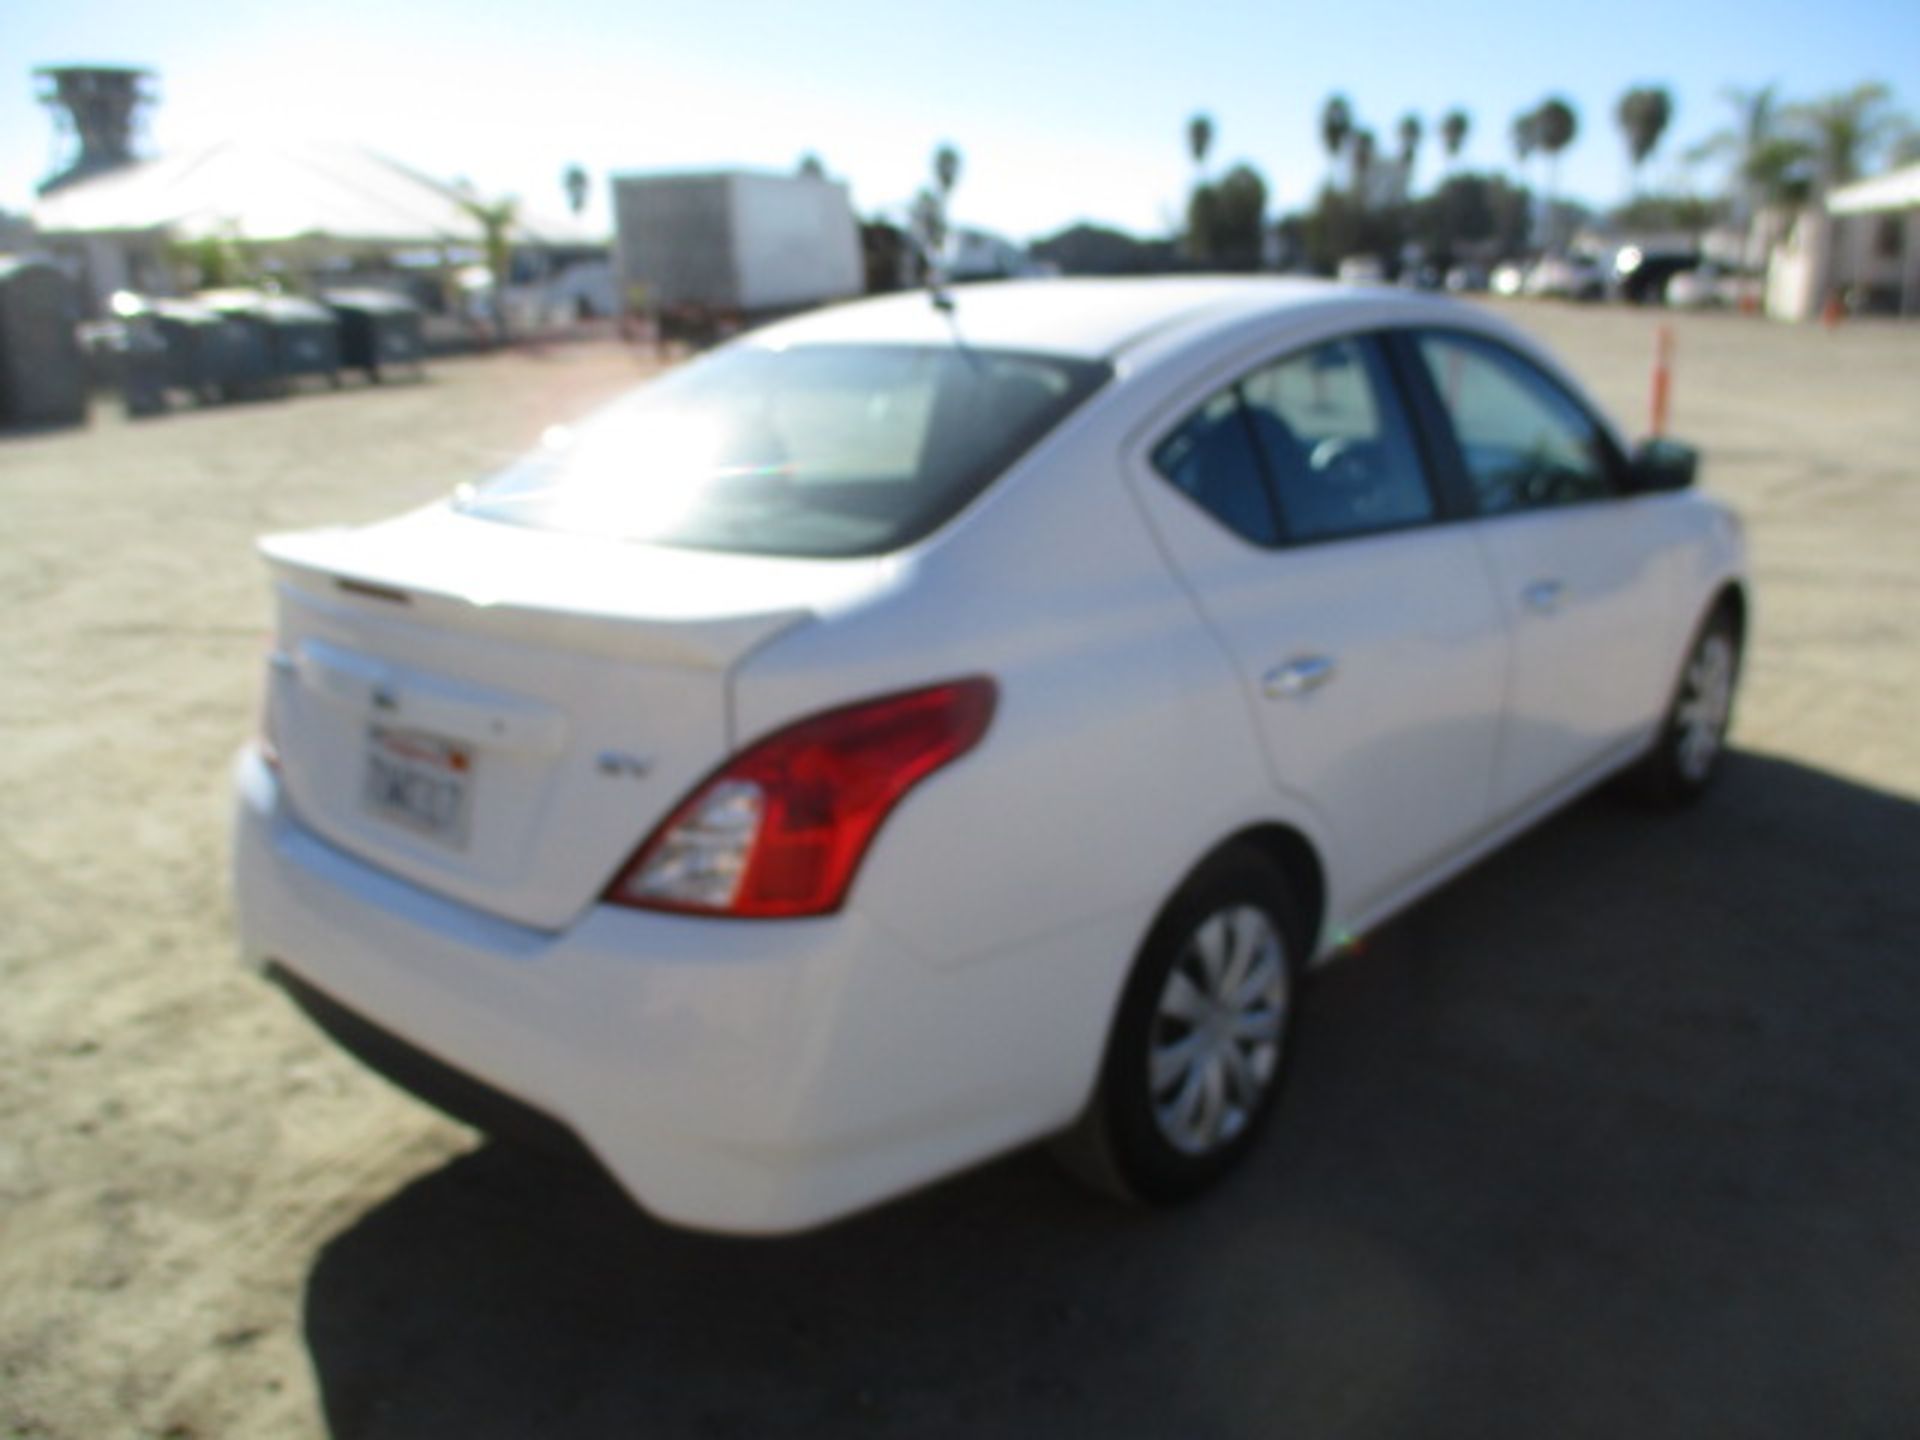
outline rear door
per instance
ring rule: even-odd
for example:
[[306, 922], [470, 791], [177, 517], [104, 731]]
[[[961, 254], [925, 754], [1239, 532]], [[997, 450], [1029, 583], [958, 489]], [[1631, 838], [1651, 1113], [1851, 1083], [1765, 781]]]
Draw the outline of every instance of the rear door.
[[1409, 374], [1429, 388], [1441, 416], [1443, 458], [1482, 518], [1473, 526], [1514, 634], [1513, 679], [1495, 789], [1496, 812], [1512, 813], [1593, 771], [1635, 741], [1666, 682], [1669, 586], [1650, 509], [1621, 494], [1619, 455], [1603, 424], [1567, 388], [1528, 358], [1490, 338], [1461, 332], [1425, 331], [1407, 341]]
[[1449, 524], [1398, 402], [1385, 352], [1372, 337], [1350, 335], [1282, 355], [1218, 389], [1147, 441], [1134, 466], [1136, 486], [1180, 573], [1238, 668], [1269, 757], [1273, 782], [1309, 806], [1338, 851], [1334, 872], [1344, 877], [1343, 909], [1352, 914], [1386, 899], [1485, 826], [1507, 665], [1506, 622], [1470, 526]]

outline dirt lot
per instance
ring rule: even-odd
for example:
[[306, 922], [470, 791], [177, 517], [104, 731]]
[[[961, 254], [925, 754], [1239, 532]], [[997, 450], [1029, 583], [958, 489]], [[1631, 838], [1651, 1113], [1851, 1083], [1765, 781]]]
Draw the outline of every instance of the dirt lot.
[[[1660, 821], [1596, 796], [1419, 908], [1321, 980], [1280, 1126], [1247, 1174], [1207, 1203], [1159, 1217], [1093, 1203], [1023, 1155], [812, 1238], [749, 1245], [683, 1236], [644, 1221], [601, 1178], [480, 1144], [335, 1054], [231, 957], [224, 880], [224, 764], [249, 729], [267, 611], [249, 540], [261, 530], [377, 516], [442, 492], [633, 377], [630, 358], [604, 348], [436, 365], [431, 381], [0, 441], [5, 687], [0, 702], [0, 1436], [515, 1437], [838, 1435], [1913, 1434], [1920, 1407], [1920, 625], [1920, 330], [1856, 325], [1831, 334], [1713, 316], [1679, 320], [1676, 428], [1708, 447], [1707, 484], [1744, 508], [1757, 560], [1758, 626], [1727, 784], [1697, 813]], [[1512, 311], [1560, 347], [1620, 414], [1642, 418], [1654, 316], [1531, 306]]]

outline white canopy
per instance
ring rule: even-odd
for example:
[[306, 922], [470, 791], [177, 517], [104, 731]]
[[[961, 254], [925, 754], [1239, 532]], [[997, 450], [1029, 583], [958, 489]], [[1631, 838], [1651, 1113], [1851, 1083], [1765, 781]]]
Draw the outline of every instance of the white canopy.
[[1828, 210], [1835, 215], [1895, 211], [1920, 207], [1920, 161], [1892, 171], [1836, 189], [1828, 196]]
[[[481, 226], [463, 202], [475, 197], [365, 149], [349, 145], [228, 140], [190, 152], [147, 161], [64, 187], [39, 201], [33, 218], [41, 233], [53, 235], [164, 230], [188, 239], [217, 235], [252, 244], [312, 239], [391, 246], [473, 245], [481, 241]], [[516, 244], [605, 245], [606, 237], [570, 218], [540, 216], [521, 209], [514, 231]]]

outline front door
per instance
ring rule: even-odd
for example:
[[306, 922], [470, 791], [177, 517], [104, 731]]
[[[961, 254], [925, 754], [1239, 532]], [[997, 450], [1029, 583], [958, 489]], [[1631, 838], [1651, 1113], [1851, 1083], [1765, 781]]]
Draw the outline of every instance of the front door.
[[1640, 734], [1663, 680], [1668, 625], [1665, 589], [1647, 508], [1622, 497], [1617, 481], [1618, 461], [1601, 425], [1573, 396], [1527, 358], [1483, 336], [1426, 331], [1412, 345], [1451, 427], [1459, 463], [1481, 519], [1474, 526], [1513, 632], [1513, 677], [1495, 787], [1496, 814], [1518, 811], [1613, 760]]

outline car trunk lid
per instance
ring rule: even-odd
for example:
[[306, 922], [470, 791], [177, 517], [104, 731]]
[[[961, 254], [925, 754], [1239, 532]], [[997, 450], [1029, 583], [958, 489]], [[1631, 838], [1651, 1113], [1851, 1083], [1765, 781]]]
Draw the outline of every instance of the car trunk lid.
[[777, 634], [886, 583], [888, 561], [829, 562], [683, 551], [526, 529], [433, 508], [379, 526], [269, 537], [261, 543], [277, 593], [278, 629], [269, 677], [267, 724], [291, 806], [304, 824], [341, 848], [430, 889], [532, 927], [559, 929], [588, 907], [621, 863], [681, 797], [735, 747], [728, 692], [731, 667]]

